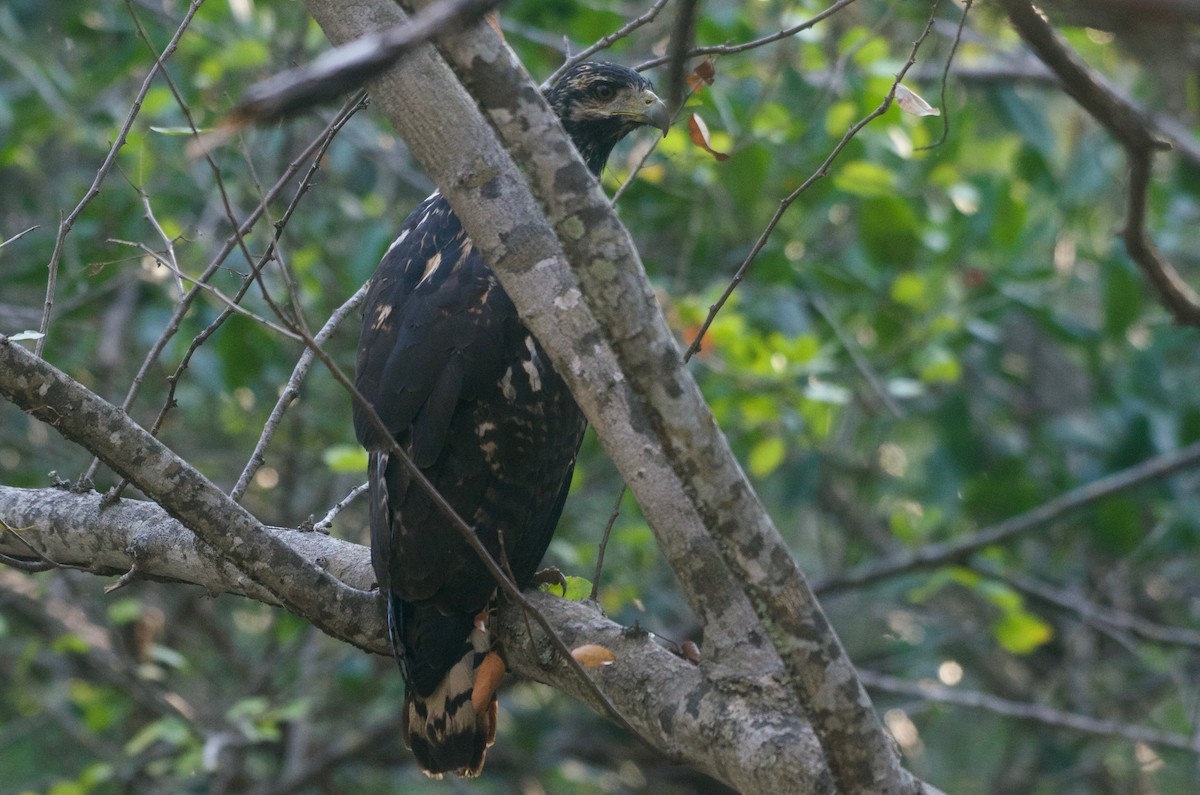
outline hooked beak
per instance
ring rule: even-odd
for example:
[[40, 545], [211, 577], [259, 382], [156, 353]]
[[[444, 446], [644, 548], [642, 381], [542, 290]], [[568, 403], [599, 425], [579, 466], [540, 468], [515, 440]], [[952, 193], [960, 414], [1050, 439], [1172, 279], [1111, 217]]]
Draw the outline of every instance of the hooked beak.
[[650, 90], [643, 93], [642, 100], [645, 108], [638, 114], [645, 122], [661, 130], [664, 136], [668, 132], [671, 122], [671, 115], [662, 100]]
[[614, 115], [629, 117], [641, 124], [651, 125], [659, 129], [665, 135], [669, 129], [671, 122], [671, 116], [662, 100], [652, 91], [648, 89], [625, 102], [625, 106], [615, 111]]

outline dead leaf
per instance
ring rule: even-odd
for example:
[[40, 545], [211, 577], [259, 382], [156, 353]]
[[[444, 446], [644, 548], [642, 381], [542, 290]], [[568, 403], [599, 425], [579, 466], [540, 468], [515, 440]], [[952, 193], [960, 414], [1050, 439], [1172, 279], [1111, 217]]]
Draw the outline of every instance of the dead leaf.
[[614, 653], [602, 646], [595, 644], [585, 644], [574, 649], [571, 653], [573, 658], [585, 668], [600, 668], [614, 664], [616, 660]]
[[710, 58], [698, 64], [695, 68], [686, 78], [691, 91], [697, 92], [705, 86], [713, 84], [715, 76], [715, 64], [714, 60]]
[[723, 161], [729, 159], [729, 154], [717, 151], [712, 148], [708, 128], [704, 121], [700, 118], [698, 114], [693, 113], [690, 117], [688, 123], [689, 131], [692, 142], [696, 145], [712, 155], [716, 160]]
[[895, 94], [897, 103], [903, 111], [918, 116], [939, 116], [942, 111], [933, 107], [925, 100], [902, 84], [897, 84]]

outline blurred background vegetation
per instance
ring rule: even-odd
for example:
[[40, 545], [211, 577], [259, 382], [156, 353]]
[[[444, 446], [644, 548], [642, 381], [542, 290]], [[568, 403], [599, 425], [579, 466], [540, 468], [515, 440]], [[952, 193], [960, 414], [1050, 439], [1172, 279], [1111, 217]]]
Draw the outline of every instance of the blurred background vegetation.
[[[1200, 337], [1173, 323], [1123, 251], [1124, 160], [1115, 144], [1047, 79], [1002, 20], [987, 6], [972, 11], [944, 92], [944, 117], [913, 117], [894, 107], [851, 140], [831, 170], [792, 205], [711, 329], [692, 367], [720, 423], [806, 573], [816, 581], [865, 563], [964, 536], [1103, 476], [1200, 440]], [[0, 569], [0, 793], [558, 792], [721, 791], [717, 784], [669, 764], [582, 707], [539, 685], [513, 684], [501, 700], [500, 737], [480, 782], [425, 783], [398, 738], [402, 685], [393, 663], [336, 643], [284, 611], [190, 587], [138, 583], [106, 596], [102, 579], [63, 571], [34, 575]], [[1200, 729], [1200, 474], [1189, 471], [1090, 506], [957, 565], [919, 570], [830, 596], [825, 604], [856, 665], [880, 673], [1191, 737]], [[183, 273], [198, 276], [231, 234], [226, 203], [241, 219], [336, 113], [333, 106], [273, 128], [248, 130], [213, 152], [214, 167], [186, 152], [190, 126], [215, 127], [250, 84], [329, 48], [300, 3], [207, 0], [149, 93], [107, 180], [64, 240], [46, 357], [118, 405], [180, 297], [175, 278], [150, 256], [170, 236]], [[925, 23], [930, 6], [861, 0], [795, 37], [716, 60], [716, 83], [692, 96], [683, 112], [704, 118], [722, 162], [693, 144], [682, 122], [656, 147], [618, 204], [680, 341], [688, 342], [784, 197], [814, 172], [851, 125], [878, 105]], [[84, 198], [154, 60], [131, 15], [161, 51], [188, 9], [184, 2], [11, 1], [0, 6], [0, 241], [37, 227], [0, 249], [0, 332], [38, 328], [58, 222]], [[1197, 755], [1116, 735], [1097, 735], [877, 689], [876, 702], [915, 773], [952, 793], [1195, 793]], [[316, 328], [369, 277], [403, 216], [434, 188], [391, 130], [367, 108], [334, 139], [280, 243], [310, 325]], [[192, 354], [160, 436], [224, 488], [236, 482], [301, 348], [249, 319], [233, 317]], [[322, 515], [364, 478], [346, 397], [324, 371], [312, 371], [243, 500], [263, 522], [289, 527]], [[600, 598], [610, 615], [679, 643], [701, 635], [631, 498], [624, 499], [607, 551]], [[503, 7], [505, 35], [536, 78], [648, 8], [649, 3], [518, 0]], [[1061, 33], [1099, 71], [1144, 106], [1197, 131], [1196, 73], [1177, 81], [1103, 30], [1064, 26]], [[548, 562], [590, 580], [599, 540], [621, 487], [614, 469], [590, 436]], [[1153, 237], [1193, 284], [1200, 282], [1200, 163], [1177, 154], [1160, 158], [1149, 210]], [[0, 480], [10, 486], [46, 487], [50, 470], [75, 481], [91, 458], [8, 404], [0, 405]], [[705, 3], [696, 36], [699, 44], [744, 43], [811, 17], [824, 2]], [[167, 378], [222, 306], [206, 297], [196, 303], [147, 375], [129, 413], [149, 427], [166, 401]], [[935, 105], [962, 7], [945, 1], [907, 84]], [[603, 55], [633, 66], [663, 52], [673, 10]], [[655, 140], [645, 132], [618, 148], [603, 181], [615, 191]], [[1178, 631], [1160, 642], [1088, 617], [1093, 606]], [[301, 178], [294, 176], [246, 241], [260, 255]], [[334, 534], [365, 543], [365, 505], [356, 502], [334, 522]], [[234, 251], [211, 282], [234, 294], [250, 265]], [[351, 319], [326, 346], [352, 369], [357, 321]], [[253, 289], [245, 304], [264, 317], [271, 312]], [[101, 468], [95, 487], [112, 487], [115, 476]]]

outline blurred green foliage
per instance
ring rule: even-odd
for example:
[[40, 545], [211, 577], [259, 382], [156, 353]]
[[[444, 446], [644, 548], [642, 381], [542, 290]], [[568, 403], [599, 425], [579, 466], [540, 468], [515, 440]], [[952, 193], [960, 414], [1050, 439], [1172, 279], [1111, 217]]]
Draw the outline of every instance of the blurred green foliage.
[[[714, 413], [804, 569], [815, 577], [968, 534], [1099, 477], [1200, 439], [1200, 344], [1195, 330], [1174, 325], [1123, 250], [1122, 154], [1095, 124], [1045, 82], [1002, 73], [1018, 43], [985, 7], [974, 13], [958, 64], [1000, 66], [1000, 80], [950, 79], [942, 119], [887, 112], [850, 141], [830, 171], [792, 205], [713, 324], [692, 366]], [[403, 686], [391, 663], [334, 643], [283, 612], [186, 587], [141, 583], [108, 597], [94, 576], [8, 574], [26, 590], [0, 583], [0, 792], [277, 792], [312, 759], [338, 757], [302, 791], [429, 791], [393, 731]], [[1170, 626], [1198, 626], [1200, 501], [1194, 472], [1089, 507], [985, 555], [987, 571], [961, 566], [919, 571], [828, 599], [830, 615], [858, 664], [912, 680], [936, 678], [953, 662], [957, 687], [1187, 735], [1195, 734], [1196, 650], [1102, 627], [1022, 591], [1000, 573], [1028, 576], [1073, 598]], [[191, 277], [200, 273], [231, 233], [226, 204], [241, 218], [333, 116], [332, 106], [283, 125], [245, 131], [206, 159], [187, 155], [190, 125], [212, 130], [253, 82], [327, 49], [301, 4], [208, 0], [145, 99], [107, 181], [66, 238], [46, 353], [55, 364], [117, 403], [169, 321], [178, 293], [174, 278], [134, 243], [163, 250], [141, 194]], [[800, 36], [716, 61], [717, 80], [687, 101], [731, 159], [720, 163], [691, 143], [682, 123], [661, 142], [618, 204], [680, 342], [689, 342], [783, 198], [814, 173], [848, 128], [878, 105], [924, 22], [925, 7], [863, 0]], [[16, 0], [0, 8], [0, 240], [38, 227], [0, 250], [0, 332], [37, 328], [57, 224], [85, 195], [154, 60], [124, 5]], [[903, 744], [911, 769], [951, 793], [1192, 793], [1195, 760], [1176, 752], [878, 693], [879, 708], [910, 716], [920, 739]], [[336, 138], [280, 243], [309, 324], [315, 328], [368, 278], [402, 217], [434, 188], [390, 130], [369, 111], [358, 114]], [[475, 790], [486, 792], [700, 791], [717, 785], [671, 766], [579, 706], [541, 687], [520, 684], [503, 694], [499, 741]], [[234, 485], [300, 349], [247, 318], [231, 318], [193, 353], [160, 436], [222, 486]], [[243, 502], [266, 523], [289, 526], [323, 514], [361, 480], [365, 459], [353, 442], [348, 399], [327, 374], [314, 367]], [[640, 623], [672, 642], [702, 638], [631, 497], [623, 499], [600, 578], [602, 604], [618, 621]], [[649, 4], [518, 1], [503, 9], [507, 38], [535, 76], [549, 75], [564, 56], [608, 34]], [[550, 558], [584, 595], [620, 479], [590, 436]], [[1200, 280], [1200, 166], [1165, 157], [1150, 199], [1154, 239], [1193, 284]], [[8, 405], [0, 406], [0, 477], [6, 485], [45, 487], [49, 469], [74, 480], [90, 459]], [[703, 44], [748, 41], [813, 15], [822, 3], [705, 4], [696, 39]], [[150, 370], [130, 414], [149, 426], [166, 400], [166, 379], [222, 306], [200, 300]], [[1155, 107], [1162, 87], [1108, 36], [1069, 29], [1071, 44], [1129, 95]], [[958, 9], [944, 3], [944, 31], [927, 41], [909, 85], [934, 104]], [[670, 14], [603, 54], [633, 65], [663, 50]], [[184, 3], [132, 4], [158, 49], [174, 34]], [[617, 151], [603, 181], [611, 191], [627, 178], [653, 138], [639, 134]], [[260, 255], [300, 179], [293, 176], [245, 245]], [[237, 292], [250, 265], [236, 250], [211, 281], [226, 294]], [[363, 542], [366, 509], [359, 501], [336, 520], [334, 533]], [[327, 346], [350, 370], [356, 333], [351, 320]], [[262, 317], [271, 310], [253, 289], [244, 303]], [[1195, 129], [1195, 92], [1185, 99], [1184, 121]], [[283, 279], [268, 270], [270, 288], [283, 296]], [[116, 481], [102, 468], [98, 489]]]

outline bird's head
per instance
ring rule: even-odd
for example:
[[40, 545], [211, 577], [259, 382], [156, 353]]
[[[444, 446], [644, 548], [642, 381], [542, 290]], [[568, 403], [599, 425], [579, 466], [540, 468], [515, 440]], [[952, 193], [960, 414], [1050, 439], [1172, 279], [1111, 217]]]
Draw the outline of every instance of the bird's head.
[[546, 92], [546, 97], [590, 169], [598, 175], [603, 168], [612, 149], [619, 140], [639, 126], [651, 125], [666, 133], [670, 124], [670, 113], [652, 89], [651, 83], [635, 71], [613, 63], [583, 62], [572, 67]]

